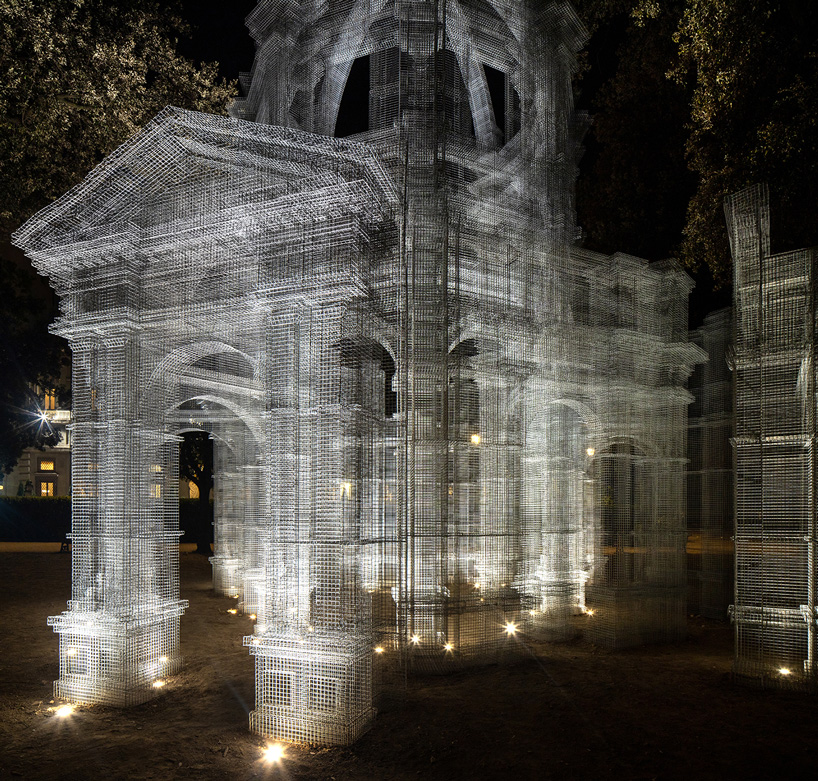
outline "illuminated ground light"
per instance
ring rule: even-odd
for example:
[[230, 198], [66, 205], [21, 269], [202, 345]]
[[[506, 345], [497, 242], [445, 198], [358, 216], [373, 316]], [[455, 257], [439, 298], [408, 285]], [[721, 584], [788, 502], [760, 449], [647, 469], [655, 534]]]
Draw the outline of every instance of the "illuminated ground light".
[[385, 649], [381, 646], [376, 646], [373, 651], [377, 654], [383, 654]]
[[60, 718], [65, 718], [71, 715], [74, 711], [74, 706], [70, 704], [66, 704], [59, 707], [55, 710], [55, 715]]
[[782, 667], [778, 669], [779, 674], [783, 676], [788, 676], [792, 674], [792, 673], [791, 669], [784, 667]]
[[416, 635], [412, 635], [410, 638], [410, 642], [415, 645], [419, 644], [420, 642], [420, 637]]
[[153, 688], [155, 688], [159, 689], [165, 686], [166, 684], [165, 680], [157, 679], [152, 684]]
[[507, 622], [504, 627], [504, 631], [505, 631], [507, 635], [511, 636], [515, 635], [517, 631], [517, 625], [513, 622]]
[[228, 609], [227, 611], [229, 614], [236, 615], [238, 611], [234, 608], [230, 608], [232, 609]]
[[263, 749], [262, 756], [263, 761], [269, 764], [278, 763], [284, 759], [284, 746], [280, 744], [272, 744]]
[[447, 642], [444, 646], [444, 650], [447, 652], [451, 652], [454, 650], [454, 646], [451, 642]]
[[585, 607], [584, 612], [589, 617], [594, 615], [595, 611], [594, 609], [590, 608], [586, 608]]

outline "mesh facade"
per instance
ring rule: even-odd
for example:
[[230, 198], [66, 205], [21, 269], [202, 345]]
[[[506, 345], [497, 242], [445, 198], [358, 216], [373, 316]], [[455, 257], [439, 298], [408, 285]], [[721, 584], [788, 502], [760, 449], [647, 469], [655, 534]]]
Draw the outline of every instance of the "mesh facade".
[[731, 440], [734, 430], [732, 373], [730, 363], [732, 359], [732, 309], [726, 308], [712, 313], [706, 317], [701, 327], [691, 333], [691, 340], [708, 354], [710, 360], [695, 369], [689, 386], [695, 398], [689, 409], [688, 450], [690, 462], [688, 469], [688, 512], [689, 552], [696, 565], [691, 572], [694, 578], [690, 608], [704, 617], [725, 620], [733, 600], [734, 566], [734, 549], [733, 545], [734, 517], [733, 453]]
[[[685, 487], [687, 375], [704, 354], [686, 341], [688, 278], [674, 262], [654, 264], [624, 255], [605, 257], [574, 247], [573, 189], [582, 123], [574, 117], [570, 78], [584, 33], [568, 3], [371, 1], [330, 3], [266, 0], [247, 19], [259, 48], [247, 96], [227, 119], [169, 108], [92, 172], [81, 185], [28, 222], [15, 237], [61, 296], [62, 315], [55, 327], [74, 349], [75, 416], [74, 595], [67, 611], [54, 619], [63, 657], [87, 635], [80, 668], [63, 667], [57, 692], [80, 701], [129, 701], [150, 694], [157, 658], [176, 665], [178, 617], [176, 451], [181, 431], [202, 427], [214, 436], [217, 468], [214, 585], [258, 618], [245, 641], [257, 664], [253, 730], [294, 742], [351, 743], [373, 719], [373, 683], [384, 669], [449, 670], [518, 653], [521, 636], [566, 637], [583, 630], [609, 648], [680, 637], [685, 621]], [[362, 83], [366, 110], [350, 112], [354, 76]], [[122, 637], [107, 662], [86, 647]], [[353, 138], [332, 138], [353, 126]]]
[[733, 616], [736, 628], [735, 675], [767, 686], [805, 688], [812, 687], [815, 655], [815, 485], [814, 250], [804, 250], [771, 255], [767, 188], [752, 187], [728, 198], [725, 207], [735, 267], [735, 334], [736, 430], [735, 443], [736, 513], [736, 590]]

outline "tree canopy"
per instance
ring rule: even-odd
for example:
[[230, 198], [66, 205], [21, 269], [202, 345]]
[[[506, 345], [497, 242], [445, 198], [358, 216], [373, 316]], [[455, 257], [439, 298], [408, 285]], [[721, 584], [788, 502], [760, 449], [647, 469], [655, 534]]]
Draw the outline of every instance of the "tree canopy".
[[222, 114], [235, 87], [217, 79], [215, 63], [197, 65], [176, 53], [178, 36], [187, 32], [181, 18], [149, 0], [0, 0], [0, 38], [5, 42], [0, 52], [0, 225], [4, 238], [28, 216], [75, 185], [93, 166], [168, 104]]
[[44, 431], [28, 424], [37, 407], [30, 384], [56, 385], [62, 366], [45, 328], [52, 315], [50, 293], [36, 284], [36, 277], [9, 244], [10, 235], [25, 219], [78, 183], [87, 172], [168, 104], [214, 113], [224, 113], [236, 86], [218, 79], [215, 63], [198, 65], [177, 53], [178, 36], [189, 34], [186, 25], [167, 3], [141, 0], [0, 0], [0, 243], [0, 267], [5, 289], [0, 305], [4, 333], [0, 339], [0, 374], [5, 382], [0, 401], [0, 462], [8, 471], [26, 446], [42, 443]]
[[724, 196], [755, 182], [768, 182], [772, 196], [774, 249], [818, 245], [818, 4], [794, 0], [575, 0], [575, 5], [592, 34], [580, 80], [581, 103], [595, 118], [586, 142], [588, 153], [582, 162], [578, 194], [579, 219], [591, 248], [609, 252], [619, 250], [653, 258], [676, 254], [692, 272], [705, 267], [718, 285], [730, 286], [731, 264], [722, 208]]

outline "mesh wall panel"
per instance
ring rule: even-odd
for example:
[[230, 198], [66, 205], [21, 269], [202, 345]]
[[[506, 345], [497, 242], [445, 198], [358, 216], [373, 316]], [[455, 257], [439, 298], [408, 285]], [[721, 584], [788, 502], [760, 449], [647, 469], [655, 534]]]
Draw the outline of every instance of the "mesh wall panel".
[[690, 536], [690, 557], [695, 563], [692, 573], [695, 582], [694, 597], [690, 603], [691, 610], [709, 618], [727, 620], [729, 606], [733, 601], [734, 568], [733, 465], [731, 438], [733, 434], [733, 393], [732, 376], [728, 362], [731, 358], [732, 310], [724, 308], [707, 316], [702, 326], [691, 334], [691, 339], [706, 351], [710, 359], [693, 374], [690, 387], [697, 400], [690, 408], [688, 452], [690, 460], [688, 471], [688, 529]]
[[736, 629], [735, 673], [738, 677], [772, 687], [812, 688], [815, 652], [815, 438], [813, 250], [771, 255], [769, 244], [769, 208], [767, 188], [753, 187], [728, 198], [725, 206], [735, 267], [735, 354], [736, 412], [735, 460], [736, 498], [736, 589], [733, 613]]

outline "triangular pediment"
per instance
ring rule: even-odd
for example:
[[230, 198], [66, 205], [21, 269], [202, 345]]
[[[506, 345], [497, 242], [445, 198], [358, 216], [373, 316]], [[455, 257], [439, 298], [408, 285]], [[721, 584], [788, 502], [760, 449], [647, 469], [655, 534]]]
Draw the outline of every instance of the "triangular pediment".
[[80, 184], [32, 217], [15, 233], [14, 242], [30, 256], [38, 270], [51, 277], [62, 277], [75, 265], [101, 264], [114, 247], [151, 249], [172, 242], [196, 241], [215, 232], [233, 235], [253, 230], [253, 223], [298, 222], [332, 219], [339, 212], [360, 211], [384, 220], [395, 203], [394, 185], [375, 156], [366, 146], [297, 131], [168, 107], [91, 171]]

